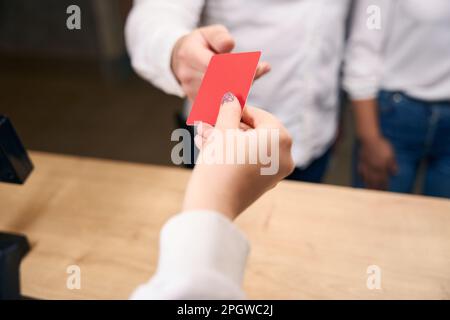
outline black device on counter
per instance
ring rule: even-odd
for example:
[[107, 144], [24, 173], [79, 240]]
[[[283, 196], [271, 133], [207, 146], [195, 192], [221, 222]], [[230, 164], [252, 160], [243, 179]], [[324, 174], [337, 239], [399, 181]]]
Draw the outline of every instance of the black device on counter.
[[32, 163], [10, 120], [6, 116], [0, 115], [0, 181], [14, 183], [24, 183], [26, 179], [33, 169]]
[[[33, 165], [11, 122], [7, 117], [0, 115], [0, 182], [5, 182], [23, 184], [33, 169]], [[22, 259], [30, 249], [30, 245], [25, 235], [5, 233], [0, 232], [0, 300], [7, 299], [21, 299], [20, 286], [20, 264]], [[5, 206], [4, 208], [0, 202], [0, 211], [9, 210]]]

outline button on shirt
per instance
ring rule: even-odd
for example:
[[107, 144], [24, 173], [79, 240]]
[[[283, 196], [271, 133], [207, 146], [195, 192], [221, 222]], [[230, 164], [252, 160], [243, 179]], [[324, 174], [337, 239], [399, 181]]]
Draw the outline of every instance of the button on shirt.
[[338, 78], [340, 63], [343, 54], [345, 22], [349, 5], [348, 0], [246, 0], [180, 0], [176, 1], [160, 0], [136, 0], [129, 16], [126, 27], [127, 46], [136, 72], [169, 94], [184, 95], [170, 68], [171, 52], [176, 41], [183, 35], [201, 25], [222, 24], [227, 27], [236, 41], [235, 52], [262, 50], [261, 60], [269, 62], [273, 68], [271, 72], [254, 82], [247, 103], [266, 109], [280, 119], [290, 132], [293, 138], [293, 157], [297, 167], [304, 167], [323, 154], [332, 143], [336, 134], [338, 107]]

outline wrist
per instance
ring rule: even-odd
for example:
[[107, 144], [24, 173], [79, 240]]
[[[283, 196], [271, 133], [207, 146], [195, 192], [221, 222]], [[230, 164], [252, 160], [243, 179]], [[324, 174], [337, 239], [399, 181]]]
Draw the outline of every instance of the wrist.
[[377, 142], [383, 139], [383, 136], [378, 132], [370, 134], [361, 134], [357, 135], [357, 137], [361, 144], [367, 144], [375, 142]]
[[171, 70], [176, 79], [179, 81], [176, 72], [178, 68], [178, 62], [179, 50], [186, 36], [185, 34], [184, 36], [180, 37], [175, 43], [172, 50], [171, 59]]
[[200, 211], [204, 210], [217, 212], [232, 221], [239, 215], [236, 211], [231, 208], [231, 206], [225, 203], [221, 203], [220, 201], [211, 201], [208, 199], [185, 199], [183, 206], [182, 211], [196, 211], [196, 210]]

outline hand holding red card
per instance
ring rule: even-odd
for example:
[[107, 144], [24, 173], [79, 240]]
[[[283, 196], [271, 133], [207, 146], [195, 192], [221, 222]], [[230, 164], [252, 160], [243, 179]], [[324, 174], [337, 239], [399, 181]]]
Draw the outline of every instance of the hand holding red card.
[[215, 125], [219, 111], [222, 97], [227, 91], [232, 93], [238, 98], [242, 109], [245, 105], [248, 94], [255, 75], [261, 52], [249, 52], [245, 53], [240, 53], [218, 54], [212, 57], [207, 70], [202, 81], [199, 91], [196, 97], [190, 114], [187, 120], [187, 125], [193, 125], [197, 122], [205, 122], [211, 125]]

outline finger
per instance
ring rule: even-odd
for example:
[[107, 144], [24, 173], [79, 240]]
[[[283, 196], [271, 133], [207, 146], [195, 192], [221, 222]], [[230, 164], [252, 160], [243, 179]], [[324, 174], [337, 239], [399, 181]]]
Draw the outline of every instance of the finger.
[[255, 76], [255, 80], [261, 77], [269, 72], [270, 72], [271, 68], [270, 64], [267, 62], [262, 62], [260, 63], [259, 63], [257, 68]]
[[378, 190], [381, 189], [381, 182], [376, 174], [370, 171], [366, 171], [362, 173], [363, 180], [367, 188], [372, 189]]
[[377, 189], [380, 190], [385, 190], [387, 189], [388, 181], [388, 175], [386, 174], [382, 174], [384, 175], [379, 176], [377, 182]]
[[252, 128], [263, 127], [283, 127], [278, 119], [274, 116], [268, 112], [258, 108], [250, 106], [246, 106], [243, 111], [242, 118], [242, 122], [246, 124]]
[[387, 188], [388, 180], [388, 175], [386, 171], [382, 170], [383, 171], [378, 171], [370, 172], [370, 174], [369, 178], [371, 182], [372, 188], [379, 190], [384, 190]]
[[191, 102], [189, 103], [193, 103], [198, 92], [198, 87], [192, 86], [188, 86], [182, 85], [182, 88], [188, 98], [188, 100]]
[[242, 112], [239, 100], [230, 92], [228, 92], [223, 96], [219, 113], [216, 124], [216, 127], [222, 129], [234, 128], [238, 128], [241, 121], [241, 116]]
[[212, 57], [215, 53], [213, 51], [206, 47], [207, 45], [205, 42], [204, 46], [200, 45], [193, 47], [189, 55], [189, 65], [194, 69], [202, 73], [204, 73], [207, 68], [210, 61]]
[[366, 167], [363, 163], [359, 162], [358, 165], [358, 172], [366, 188], [373, 188], [371, 179], [369, 177], [369, 173], [366, 168]]
[[246, 130], [252, 129], [250, 126], [242, 122], [240, 122], [239, 126], [239, 130], [240, 129], [244, 131], [248, 131]]
[[215, 129], [213, 128], [210, 129], [204, 132], [204, 135], [203, 133], [202, 138], [205, 140], [203, 141], [207, 141], [209, 138], [210, 137], [211, 137]]
[[203, 122], [202, 124], [201, 122], [201, 126], [197, 127], [197, 134], [203, 138], [205, 140], [207, 140], [211, 135], [213, 133], [214, 127], [208, 124]]
[[181, 71], [180, 74], [179, 78], [181, 82], [182, 83], [186, 85], [200, 85], [204, 75], [204, 72], [198, 70], [192, 67], [190, 67]]
[[211, 49], [217, 53], [227, 53], [232, 51], [235, 45], [234, 39], [233, 38], [227, 29], [227, 28], [222, 25], [213, 25], [205, 27], [199, 29], [200, 32], [211, 48]]
[[191, 102], [193, 102], [194, 101], [196, 96], [198, 93], [201, 83], [201, 79], [199, 79], [195, 81], [190, 83], [182, 83], [182, 88], [185, 93]]
[[386, 165], [381, 168], [377, 171], [377, 175], [379, 179], [379, 186], [381, 190], [386, 190], [388, 187], [389, 182], [391, 174], [391, 170], [396, 168], [394, 166], [395, 162], [393, 158], [392, 157], [391, 161], [387, 162]]
[[199, 122], [196, 127], [197, 133], [199, 135], [203, 137], [209, 133], [208, 131], [213, 129], [213, 126], [205, 122]]
[[372, 169], [360, 162], [358, 166], [358, 171], [361, 176], [362, 180], [363, 181], [366, 188], [371, 189], [380, 189], [380, 183], [378, 174]]
[[203, 146], [205, 142], [205, 141], [200, 135], [196, 135], [194, 138], [194, 142], [196, 147], [200, 150], [202, 150]]

